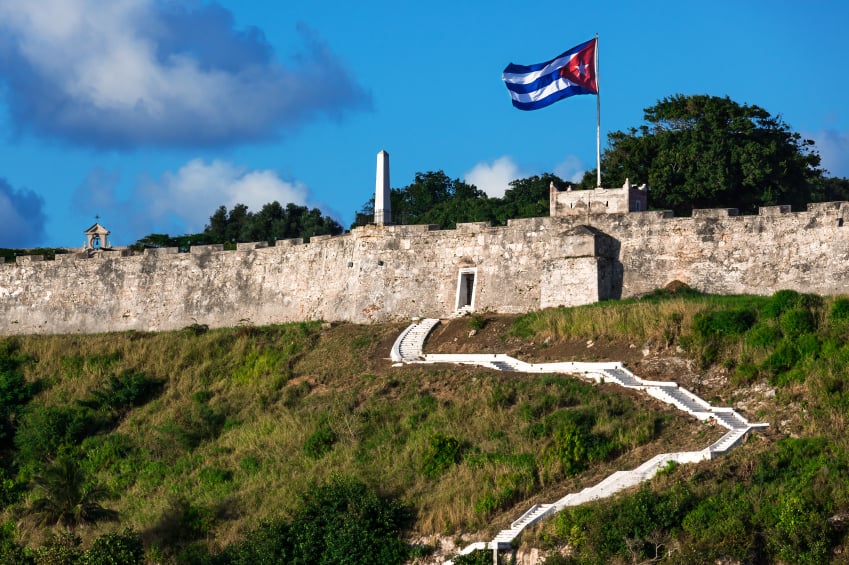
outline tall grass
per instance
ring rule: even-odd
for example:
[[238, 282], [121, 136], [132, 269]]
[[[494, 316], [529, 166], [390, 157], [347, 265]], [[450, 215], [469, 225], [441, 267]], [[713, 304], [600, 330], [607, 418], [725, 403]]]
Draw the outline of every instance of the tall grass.
[[660, 343], [670, 343], [682, 335], [683, 330], [692, 326], [694, 316], [705, 309], [724, 308], [751, 304], [759, 302], [759, 297], [743, 296], [727, 296], [723, 297], [693, 294], [682, 296], [656, 294], [644, 299], [615, 302], [605, 302], [574, 308], [556, 308], [534, 312], [521, 316], [515, 321], [512, 332], [519, 337], [560, 338], [602, 338]]
[[[63, 448], [78, 455], [97, 482], [109, 486], [116, 496], [109, 506], [121, 512], [121, 526], [147, 533], [145, 539], [176, 559], [177, 548], [200, 544], [214, 552], [235, 541], [267, 519], [294, 514], [300, 496], [312, 484], [325, 482], [342, 472], [414, 507], [416, 531], [449, 533], [477, 529], [575, 472], [558, 461], [557, 430], [572, 425], [594, 459], [588, 463], [604, 463], [660, 437], [653, 410], [561, 376], [510, 376], [472, 369], [390, 368], [386, 355], [399, 326], [339, 326], [328, 330], [315, 323], [277, 326], [155, 333], [122, 333], [85, 336], [23, 336], [15, 339], [21, 352], [30, 358], [23, 369], [27, 379], [45, 384], [30, 406], [72, 407], [91, 398], [125, 370], [163, 384], [155, 394], [121, 412], [116, 424]], [[26, 499], [6, 508], [1, 518], [10, 519], [26, 507]], [[81, 532], [85, 539], [105, 531], [106, 525]], [[428, 461], [439, 462], [428, 471]]]

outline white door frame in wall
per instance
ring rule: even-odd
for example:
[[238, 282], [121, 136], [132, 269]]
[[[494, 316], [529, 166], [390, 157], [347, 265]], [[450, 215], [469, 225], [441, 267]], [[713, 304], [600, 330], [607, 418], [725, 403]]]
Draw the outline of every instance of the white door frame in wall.
[[[464, 308], [474, 312], [477, 286], [477, 267], [468, 267], [466, 268], [461, 268], [458, 273], [457, 285], [455, 301], [455, 310], [459, 310]], [[468, 282], [471, 277], [471, 286]], [[471, 291], [471, 296], [468, 295]]]

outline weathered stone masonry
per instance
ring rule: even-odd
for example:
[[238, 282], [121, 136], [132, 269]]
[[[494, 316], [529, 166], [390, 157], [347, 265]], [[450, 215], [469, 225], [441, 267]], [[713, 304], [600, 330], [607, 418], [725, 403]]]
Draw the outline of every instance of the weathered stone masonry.
[[19, 257], [16, 263], [0, 264], [0, 333], [60, 333], [176, 329], [195, 323], [226, 327], [242, 323], [262, 324], [315, 319], [374, 322], [422, 316], [439, 317], [467, 303], [475, 309], [515, 313], [561, 304], [572, 305], [642, 294], [677, 280], [707, 292], [768, 294], [783, 288], [826, 294], [849, 294], [849, 226], [843, 228], [849, 202], [811, 204], [806, 212], [792, 213], [785, 207], [763, 208], [758, 216], [736, 216], [729, 210], [696, 210], [692, 218], [673, 218], [661, 211], [511, 220], [506, 227], [490, 227], [486, 224], [460, 224], [456, 230], [439, 230], [431, 226], [368, 226], [339, 237], [318, 236], [307, 243], [289, 239], [271, 247], [241, 244], [236, 251], [222, 251], [220, 246], [193, 247], [190, 253], [176, 253], [175, 249], [150, 250], [138, 255], [104, 252], [90, 259], [71, 254], [50, 262]]

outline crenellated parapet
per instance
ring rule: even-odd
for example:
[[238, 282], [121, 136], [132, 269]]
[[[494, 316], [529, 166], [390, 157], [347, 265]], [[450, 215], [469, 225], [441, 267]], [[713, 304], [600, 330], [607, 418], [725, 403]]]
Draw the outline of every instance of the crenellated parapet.
[[677, 218], [663, 211], [545, 217], [509, 220], [506, 226], [492, 226], [485, 222], [462, 223], [447, 231], [432, 225], [368, 225], [343, 235], [281, 240], [272, 245], [262, 242], [240, 243], [234, 251], [219, 245], [192, 246], [185, 254], [174, 248], [68, 253], [47, 261], [40, 256], [23, 256], [0, 266], [0, 333], [61, 333], [182, 328], [195, 322], [216, 326], [233, 325], [243, 320], [258, 324], [316, 319], [370, 322], [423, 316], [438, 317], [462, 308], [517, 313], [549, 306], [585, 304], [604, 299], [639, 295], [678, 280], [704, 292], [769, 294], [783, 288], [826, 294], [849, 294], [849, 232], [844, 228], [849, 202], [811, 203], [805, 211], [794, 212], [785, 206], [764, 207], [755, 215], [738, 215], [734, 209], [696, 210], [690, 218]]
[[599, 188], [587, 190], [572, 190], [571, 186], [564, 191], [558, 190], [552, 181], [550, 185], [550, 216], [554, 217], [571, 216], [586, 216], [608, 214], [621, 214], [644, 211], [648, 210], [648, 188], [645, 184], [638, 187], [632, 186], [627, 178], [622, 188]]

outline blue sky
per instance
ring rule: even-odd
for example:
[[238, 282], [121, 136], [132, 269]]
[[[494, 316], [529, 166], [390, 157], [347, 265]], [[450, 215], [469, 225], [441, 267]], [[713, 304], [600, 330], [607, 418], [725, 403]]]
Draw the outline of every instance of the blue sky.
[[441, 1], [302, 2], [165, 0], [0, 0], [0, 247], [81, 246], [84, 231], [99, 216], [115, 245], [126, 245], [153, 231], [175, 235], [200, 231], [218, 205], [246, 204], [255, 211], [271, 200], [319, 207], [346, 226], [374, 190], [375, 156], [382, 148], [390, 153], [392, 187], [409, 185], [417, 171], [443, 170], [499, 197], [513, 179], [551, 171], [568, 180], [595, 166], [595, 96], [575, 96], [533, 113], [514, 109], [500, 75], [507, 63], [531, 64], [544, 61], [598, 34], [602, 135], [642, 124], [643, 109], [672, 94], [711, 94], [763, 107], [815, 142], [831, 175], [849, 178], [849, 76], [847, 72], [849, 7], [845, 1], [575, 2]]

